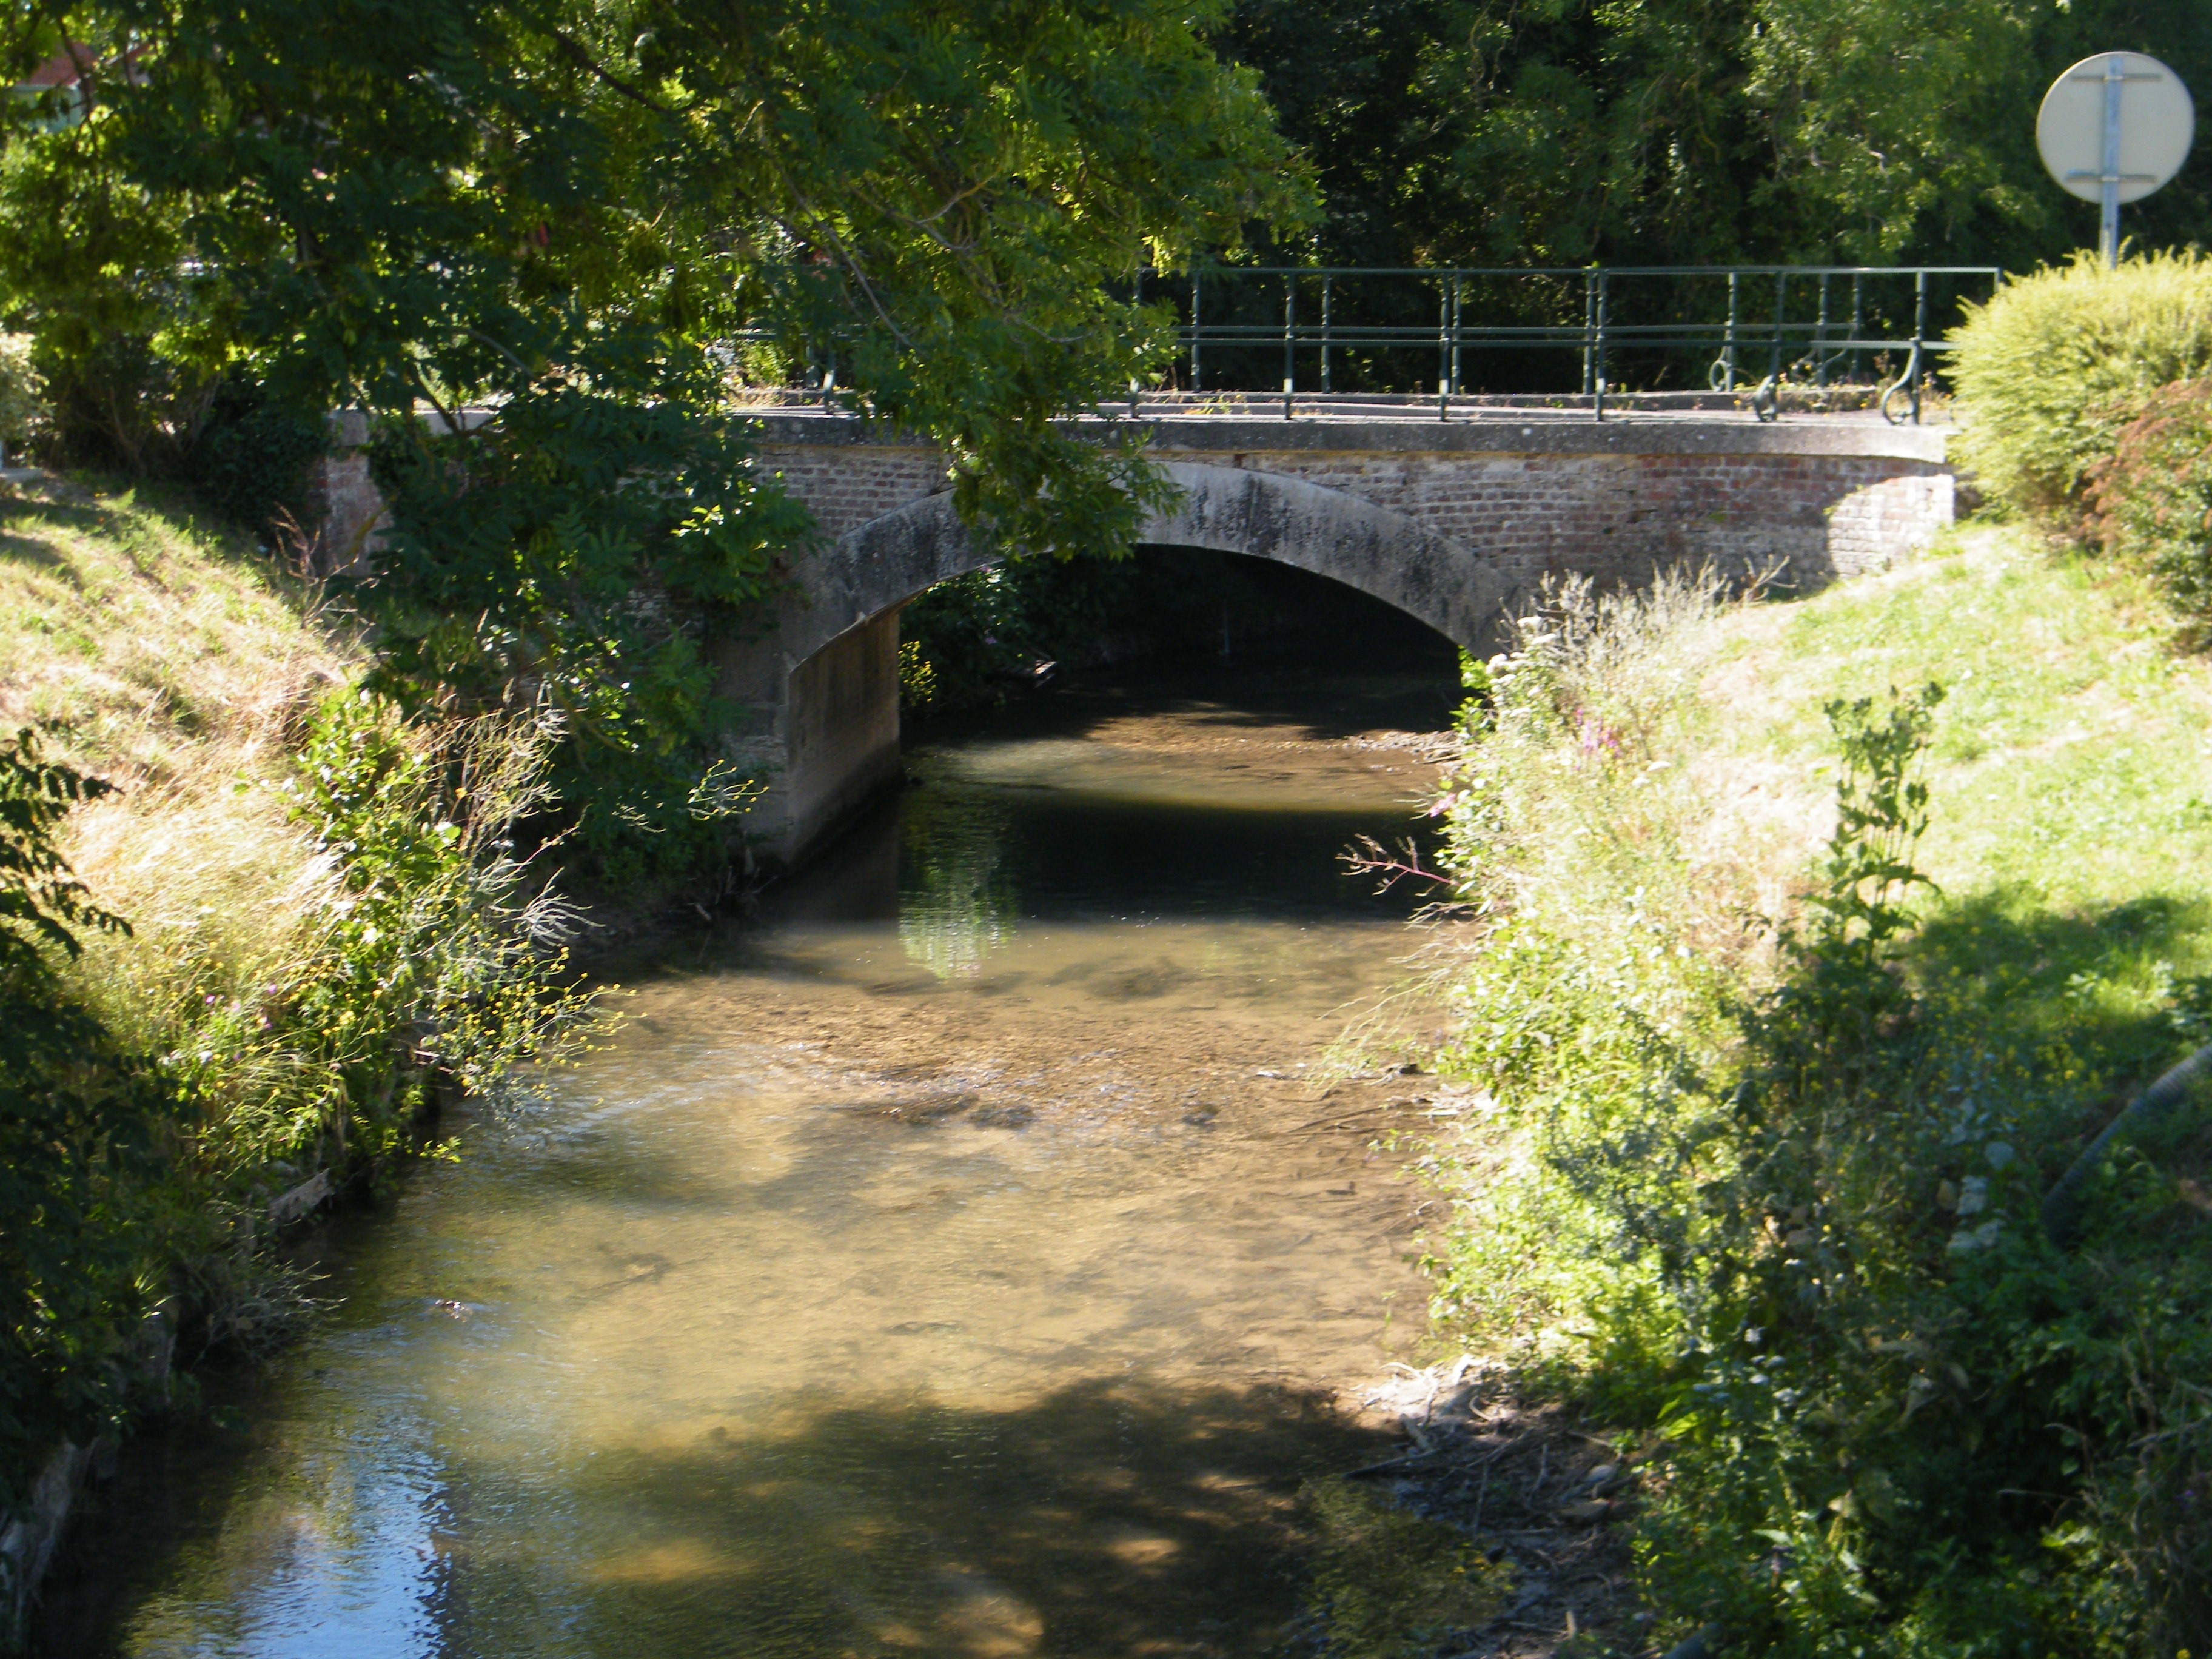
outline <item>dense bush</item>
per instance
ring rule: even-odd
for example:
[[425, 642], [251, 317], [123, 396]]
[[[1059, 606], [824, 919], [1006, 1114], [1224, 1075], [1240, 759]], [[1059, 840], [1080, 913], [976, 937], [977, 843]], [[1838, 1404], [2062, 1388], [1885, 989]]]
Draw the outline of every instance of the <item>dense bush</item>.
[[43, 434], [52, 421], [44, 385], [33, 364], [33, 340], [26, 334], [0, 334], [0, 441], [12, 459], [19, 456], [27, 445]]
[[744, 427], [736, 416], [700, 415], [676, 397], [650, 400], [557, 381], [512, 398], [491, 421], [464, 434], [433, 435], [417, 421], [381, 426], [371, 457], [392, 514], [365, 599], [381, 626], [375, 684], [416, 712], [442, 709], [544, 719], [557, 738], [548, 763], [551, 798], [604, 877], [617, 886], [656, 871], [683, 871], [720, 848], [724, 818], [747, 797], [716, 748], [732, 712], [714, 696], [714, 644], [755, 617], [746, 611], [775, 588], [785, 555], [806, 543], [811, 522], [803, 508], [750, 465]]
[[2038, 1202], [2119, 1079], [2144, 1077], [2203, 1036], [2203, 988], [2174, 989], [2149, 1018], [2109, 1018], [2090, 975], [2052, 999], [2036, 974], [2050, 945], [1999, 908], [1949, 905], [1916, 921], [1914, 848], [1929, 804], [1915, 775], [1940, 692], [1829, 704], [1841, 767], [1837, 824], [1796, 918], [1763, 925], [1712, 850], [1687, 842], [1683, 733], [1698, 665], [1654, 605], [1574, 594], [1521, 624], [1520, 649], [1495, 665], [1449, 813], [1461, 895], [1484, 917], [1482, 939], [1461, 977], [1462, 1030], [1444, 1064], [1484, 1086], [1468, 1135], [1441, 1153], [1461, 1211], [1439, 1272], [1439, 1312], [1624, 1427], [1651, 1459], [1638, 1547], [1644, 1588], [1671, 1618], [1726, 1629], [1729, 1652], [1796, 1656], [2168, 1655], [2212, 1638], [2207, 1452], [2212, 1452], [2212, 1259], [2194, 1182], [2209, 1149], [2201, 1126], [2121, 1152], [2095, 1178], [2088, 1228], [2063, 1249], [2043, 1234]]
[[527, 878], [505, 840], [513, 822], [540, 804], [550, 732], [489, 720], [445, 726], [408, 725], [392, 705], [362, 691], [336, 694], [316, 715], [295, 776], [281, 786], [319, 860], [324, 880], [302, 900], [285, 952], [253, 963], [254, 984], [237, 986], [234, 964], [210, 961], [180, 985], [193, 1040], [164, 1060], [185, 1094], [220, 1106], [221, 1133], [203, 1140], [199, 1162], [212, 1176], [257, 1182], [271, 1165], [340, 1170], [390, 1158], [441, 1090], [496, 1097], [520, 1061], [559, 1052], [563, 1031], [583, 1012], [579, 1000], [557, 989], [565, 914], [556, 897]]
[[184, 468], [196, 494], [216, 513], [230, 522], [258, 532], [285, 519], [304, 526], [312, 520], [310, 465], [327, 450], [328, 438], [321, 411], [293, 410], [277, 403], [259, 387], [231, 382], [218, 389], [185, 457]]
[[141, 1299], [135, 1279], [139, 1255], [122, 1209], [131, 1177], [145, 1156], [156, 1096], [143, 1070], [118, 1054], [100, 1024], [61, 994], [52, 960], [81, 955], [81, 933], [122, 928], [121, 921], [95, 905], [57, 850], [55, 832], [71, 805], [106, 793], [106, 785], [40, 756], [32, 732], [0, 745], [0, 1212], [8, 1220], [0, 1230], [0, 1506], [13, 1506], [37, 1457], [64, 1434], [82, 1436], [117, 1404], [131, 1317]]
[[2149, 395], [2137, 417], [2120, 430], [2112, 455], [2094, 467], [2088, 495], [2095, 533], [2107, 552], [2142, 562], [2187, 623], [2200, 647], [2212, 633], [2212, 379], [2175, 382]]
[[2088, 254], [2009, 283], [1954, 333], [1948, 368], [1967, 418], [1953, 452], [1992, 498], [2060, 527], [2075, 527], [2092, 473], [2117, 450], [2120, 434], [2160, 386], [2212, 372], [2212, 258], [2193, 251], [2136, 257], [2109, 270]]

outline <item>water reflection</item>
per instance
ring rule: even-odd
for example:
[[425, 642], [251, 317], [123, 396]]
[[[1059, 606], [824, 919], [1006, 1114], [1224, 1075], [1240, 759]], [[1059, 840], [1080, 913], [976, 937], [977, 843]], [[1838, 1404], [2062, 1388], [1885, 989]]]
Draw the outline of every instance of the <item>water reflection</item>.
[[642, 982], [629, 1026], [520, 1132], [466, 1124], [467, 1158], [411, 1177], [390, 1216], [347, 1224], [338, 1319], [287, 1358], [250, 1408], [252, 1428], [217, 1457], [173, 1448], [188, 1492], [146, 1536], [118, 1522], [108, 1553], [130, 1565], [55, 1594], [47, 1650], [143, 1656], [1238, 1656], [1277, 1650], [1297, 1601], [1293, 1493], [1305, 1473], [1367, 1462], [1376, 1443], [1328, 1405], [1329, 1385], [1372, 1373], [1395, 1352], [1386, 1311], [1422, 1295], [1404, 1260], [1410, 1198], [1360, 1134], [1337, 1132], [1382, 1089], [1329, 1098], [1300, 1080], [1355, 998], [1391, 975], [1400, 915], [1335, 874], [1330, 857], [1354, 830], [1391, 830], [1426, 776], [1405, 750], [1322, 738], [1291, 715], [1194, 701], [1069, 710], [1067, 732], [981, 735], [915, 756], [921, 782], [836, 866], [772, 896], [765, 917]]
[[902, 871], [896, 908], [898, 937], [909, 958], [941, 979], [975, 975], [987, 955], [1010, 937], [1018, 908], [1015, 884], [1001, 866], [1007, 830], [1002, 805], [991, 792], [952, 793], [940, 787], [925, 791], [907, 805], [902, 821]]

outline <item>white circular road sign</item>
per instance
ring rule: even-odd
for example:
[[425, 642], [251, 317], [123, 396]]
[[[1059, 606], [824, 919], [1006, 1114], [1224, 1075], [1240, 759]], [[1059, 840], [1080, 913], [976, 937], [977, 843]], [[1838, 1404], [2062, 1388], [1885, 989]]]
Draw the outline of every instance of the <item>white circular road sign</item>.
[[2063, 189], [2085, 200], [2102, 201], [2108, 175], [2119, 204], [2135, 201], [2156, 191], [2177, 173], [2194, 141], [2194, 108], [2190, 94], [2178, 76], [2161, 62], [2142, 54], [2122, 52], [2095, 55], [2069, 68], [2051, 84], [2038, 112], [2037, 143], [2045, 165]]

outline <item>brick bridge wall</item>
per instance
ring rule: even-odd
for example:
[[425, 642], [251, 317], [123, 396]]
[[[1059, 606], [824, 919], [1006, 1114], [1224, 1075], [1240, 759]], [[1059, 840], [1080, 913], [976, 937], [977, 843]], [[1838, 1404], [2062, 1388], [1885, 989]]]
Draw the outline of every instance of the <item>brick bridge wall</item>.
[[[1152, 526], [1161, 540], [1274, 557], [1364, 588], [1480, 649], [1499, 612], [1548, 574], [1578, 573], [1606, 584], [1640, 585], [1663, 566], [1709, 564], [1736, 578], [1769, 570], [1800, 589], [1881, 568], [1899, 552], [1923, 544], [1952, 520], [1953, 487], [1942, 432], [1844, 418], [1632, 418], [1613, 422], [1492, 416], [1454, 422], [1189, 416], [1148, 422], [1152, 456], [1175, 467], [1187, 504]], [[873, 434], [857, 419], [783, 414], [762, 419], [757, 462], [809, 506], [834, 545], [799, 563], [793, 592], [766, 632], [723, 649], [720, 690], [748, 712], [726, 746], [772, 776], [772, 787], [747, 820], [759, 850], [773, 861], [796, 862], [897, 775], [896, 609], [919, 589], [975, 564], [963, 533], [937, 497], [948, 488], [943, 457], [927, 445]], [[326, 463], [326, 544], [339, 553], [357, 547], [381, 510], [357, 456]]]
[[[1425, 619], [1480, 648], [1498, 612], [1549, 574], [1582, 573], [1604, 584], [1641, 585], [1662, 566], [1708, 564], [1736, 579], [1766, 571], [1802, 589], [1879, 568], [1951, 522], [1954, 489], [1941, 433], [1849, 420], [1644, 419], [1615, 422], [1308, 419], [1281, 422], [1212, 416], [1152, 422], [1150, 453], [1192, 482], [1194, 507], [1158, 526], [1160, 538], [1277, 557], [1391, 597], [1390, 571], [1419, 566], [1401, 592], [1428, 603]], [[785, 415], [764, 420], [757, 462], [808, 506], [837, 547], [797, 572], [802, 590], [768, 636], [732, 651], [724, 662], [723, 690], [753, 711], [732, 747], [778, 780], [753, 817], [770, 856], [796, 861], [896, 775], [896, 608], [921, 586], [973, 565], [962, 534], [933, 497], [948, 489], [943, 457], [930, 447], [871, 434], [859, 421]], [[1227, 482], [1247, 473], [1258, 493], [1244, 500]]]
[[[1156, 422], [1150, 453], [1158, 459], [1271, 472], [1340, 490], [1401, 514], [1462, 546], [1518, 590], [1549, 574], [1575, 572], [1604, 582], [1641, 583], [1660, 563], [1707, 562], [1739, 575], [1786, 561], [1807, 586], [1883, 568], [1898, 552], [1921, 545], [1952, 519], [1953, 486], [1942, 433], [1862, 422], [1480, 422], [1195, 421]], [[923, 445], [864, 441], [854, 424], [786, 416], [768, 422], [758, 465], [778, 474], [834, 538], [946, 486], [941, 457]]]

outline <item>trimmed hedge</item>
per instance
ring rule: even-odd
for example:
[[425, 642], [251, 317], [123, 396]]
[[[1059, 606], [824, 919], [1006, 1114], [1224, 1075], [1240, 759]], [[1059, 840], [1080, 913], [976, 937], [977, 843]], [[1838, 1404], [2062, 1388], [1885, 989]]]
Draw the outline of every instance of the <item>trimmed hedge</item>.
[[2087, 253], [2007, 284], [1952, 335], [1951, 377], [1968, 418], [1954, 451], [1990, 497], [2057, 529], [2082, 529], [2092, 477], [2118, 449], [2121, 435], [2163, 386], [2212, 374], [2212, 258], [2193, 251], [2142, 255], [2108, 270]]

